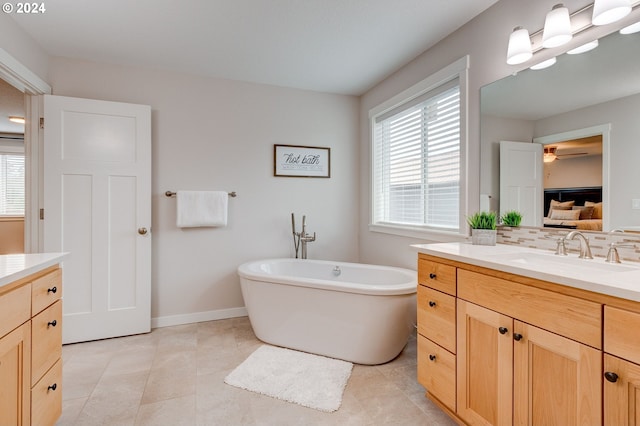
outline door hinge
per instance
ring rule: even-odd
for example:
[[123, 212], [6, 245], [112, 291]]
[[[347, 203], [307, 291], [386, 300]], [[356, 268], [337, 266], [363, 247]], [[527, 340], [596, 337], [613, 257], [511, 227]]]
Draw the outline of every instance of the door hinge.
[[39, 123], [40, 129], [44, 129], [44, 125], [45, 121], [44, 117], [40, 117]]
[[44, 220], [44, 210], [42, 207], [39, 212], [40, 218], [40, 220]]

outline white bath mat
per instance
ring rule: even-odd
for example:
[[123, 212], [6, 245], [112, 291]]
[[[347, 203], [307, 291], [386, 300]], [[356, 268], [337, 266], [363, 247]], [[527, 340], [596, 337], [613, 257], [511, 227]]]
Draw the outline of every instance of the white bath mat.
[[348, 362], [273, 346], [262, 345], [224, 379], [225, 383], [244, 389], [318, 410], [328, 412], [336, 411], [341, 405], [343, 392], [351, 373], [353, 364]]

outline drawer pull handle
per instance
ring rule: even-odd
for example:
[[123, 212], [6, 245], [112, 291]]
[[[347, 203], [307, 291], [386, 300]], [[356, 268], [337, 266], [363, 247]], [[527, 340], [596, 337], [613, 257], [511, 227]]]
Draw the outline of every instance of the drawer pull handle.
[[508, 331], [509, 330], [505, 327], [499, 327], [499, 329], [498, 329], [500, 333], [501, 334], [503, 335], [507, 333]]
[[609, 382], [613, 383], [617, 382], [618, 378], [618, 376], [616, 373], [612, 372], [606, 372], [605, 371], [604, 376]]
[[434, 307], [436, 306], [436, 302], [434, 301], [429, 301], [428, 303], [430, 307]]
[[53, 327], [57, 326], [57, 320], [54, 319], [53, 321], [47, 323], [47, 327], [53, 326]]
[[436, 279], [436, 274], [434, 273], [430, 273], [429, 276], [430, 279]]
[[523, 335], [519, 334], [520, 333], [515, 333], [513, 337], [514, 337], [514, 340], [519, 341], [523, 338]]
[[48, 386], [47, 390], [49, 391], [50, 390], [55, 391], [57, 388], [57, 384], [55, 383], [52, 385]]
[[55, 286], [53, 287], [48, 289], [47, 292], [48, 293], [54, 293], [54, 295], [57, 291], [57, 287]]
[[435, 361], [436, 357], [436, 355], [431, 354], [430, 353], [429, 358], [431, 361]]

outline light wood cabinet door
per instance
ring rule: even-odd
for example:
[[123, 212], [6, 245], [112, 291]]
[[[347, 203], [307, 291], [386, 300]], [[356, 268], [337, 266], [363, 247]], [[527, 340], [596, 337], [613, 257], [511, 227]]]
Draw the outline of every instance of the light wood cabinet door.
[[512, 425], [513, 383], [512, 367], [513, 357], [513, 319], [504, 315], [459, 299], [457, 309], [458, 326], [457, 359], [457, 415], [470, 425]]
[[35, 385], [46, 372], [52, 367], [55, 362], [61, 358], [62, 352], [62, 301], [59, 300], [37, 315], [32, 318], [32, 373], [31, 386]]
[[516, 320], [514, 326], [514, 425], [601, 425], [601, 385], [602, 357], [600, 351], [588, 346]]
[[456, 357], [445, 349], [419, 334], [417, 338], [418, 351], [417, 358], [418, 382], [426, 388], [427, 392], [436, 398], [453, 412], [456, 412]]
[[61, 415], [62, 409], [62, 360], [58, 360], [53, 366], [32, 389], [31, 393], [32, 403], [32, 424], [40, 426], [53, 426]]
[[456, 353], [456, 301], [455, 297], [449, 295], [422, 285], [417, 285], [417, 321], [418, 333], [421, 334], [454, 354]]
[[31, 371], [30, 367], [31, 345], [31, 323], [28, 321], [0, 339], [0, 425], [30, 425], [30, 383]]
[[604, 426], [615, 426], [636, 425], [640, 424], [640, 365], [635, 364], [621, 359], [605, 353], [604, 358], [604, 366], [605, 378], [603, 387], [604, 391]]

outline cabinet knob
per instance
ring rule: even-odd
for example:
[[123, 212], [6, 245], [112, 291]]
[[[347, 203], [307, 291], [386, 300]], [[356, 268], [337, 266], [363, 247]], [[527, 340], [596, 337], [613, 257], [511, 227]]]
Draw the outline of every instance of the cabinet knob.
[[143, 227], [139, 228], [138, 229], [138, 233], [141, 235], [146, 235], [148, 232], [147, 228]]
[[48, 293], [55, 293], [53, 294], [57, 293], [57, 287], [54, 286], [54, 287], [48, 289], [47, 292]]
[[499, 327], [499, 329], [498, 329], [501, 335], [502, 333], [503, 335], [507, 333], [508, 331], [509, 330], [505, 327]]
[[53, 384], [49, 386], [48, 386], [47, 390], [50, 391], [48, 390], [55, 391], [57, 388], [57, 384], [55, 383]]
[[518, 333], [514, 333], [514, 337], [513, 335], [514, 340], [519, 341], [523, 338], [523, 335], [522, 335]]
[[436, 274], [434, 273], [430, 273], [429, 276], [430, 279], [434, 279], [436, 278]]
[[436, 355], [431, 354], [430, 353], [429, 358], [431, 361], [435, 361], [436, 357]]
[[57, 324], [57, 320], [54, 319], [54, 320], [47, 323], [47, 327], [53, 326], [54, 328]]
[[436, 302], [434, 301], [429, 301], [428, 303], [430, 307], [434, 307], [436, 306]]
[[619, 376], [616, 373], [612, 372], [605, 372], [604, 375], [605, 379], [612, 383], [618, 382], [617, 381]]

